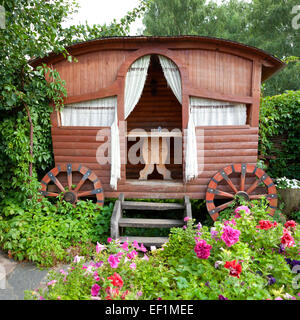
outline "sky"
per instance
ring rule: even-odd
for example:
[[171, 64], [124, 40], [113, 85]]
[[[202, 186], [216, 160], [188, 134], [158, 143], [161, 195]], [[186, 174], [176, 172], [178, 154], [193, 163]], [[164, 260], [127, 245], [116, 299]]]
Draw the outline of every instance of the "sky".
[[[82, 23], [84, 24], [87, 19], [89, 24], [101, 24], [105, 23], [109, 24], [114, 18], [118, 21], [125, 16], [127, 12], [138, 6], [139, 0], [77, 0], [81, 8], [79, 9], [77, 14], [73, 16], [65, 23], [62, 25], [65, 27]], [[143, 27], [142, 18], [135, 21], [131, 26], [130, 35], [142, 34]], [[213, 0], [216, 2], [222, 2], [222, 0]]]
[[[64, 23], [63, 26], [66, 27], [75, 24], [83, 23], [87, 20], [89, 24], [101, 24], [105, 23], [109, 24], [111, 22], [115, 19], [118, 21], [125, 16], [127, 12], [133, 9], [138, 6], [139, 0], [77, 0], [81, 8], [79, 9], [77, 14], [70, 18], [68, 22]], [[137, 33], [142, 34], [137, 30], [143, 29], [142, 18], [132, 23], [131, 28], [130, 35], [136, 35]]]

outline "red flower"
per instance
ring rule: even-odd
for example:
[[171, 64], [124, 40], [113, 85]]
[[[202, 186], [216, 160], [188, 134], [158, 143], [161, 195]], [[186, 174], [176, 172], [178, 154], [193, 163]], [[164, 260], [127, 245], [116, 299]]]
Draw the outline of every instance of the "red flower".
[[287, 228], [291, 227], [289, 228], [295, 228], [296, 226], [296, 222], [294, 220], [290, 220], [288, 221], [283, 225]]
[[277, 222], [276, 221], [273, 223], [267, 220], [260, 220], [259, 222], [259, 226], [255, 227], [257, 228], [265, 230], [272, 229], [270, 228], [275, 227], [277, 226]]
[[291, 235], [285, 228], [284, 231], [282, 238], [281, 236], [281, 243], [285, 246], [291, 247], [292, 246], [295, 244], [294, 238]]
[[105, 298], [105, 300], [112, 300], [119, 295], [119, 290], [116, 288], [107, 287], [105, 290], [105, 291], [108, 295]]
[[242, 272], [242, 266], [235, 261], [237, 260], [232, 260], [234, 261], [226, 261], [226, 262], [224, 266], [225, 268], [230, 269], [230, 275], [238, 278], [240, 277], [240, 273]]
[[124, 300], [125, 300], [126, 295], [130, 292], [127, 290], [122, 294], [121, 299]]
[[120, 275], [115, 272], [113, 276], [108, 277], [109, 281], [110, 279], [113, 286], [122, 288], [123, 284], [123, 281]]

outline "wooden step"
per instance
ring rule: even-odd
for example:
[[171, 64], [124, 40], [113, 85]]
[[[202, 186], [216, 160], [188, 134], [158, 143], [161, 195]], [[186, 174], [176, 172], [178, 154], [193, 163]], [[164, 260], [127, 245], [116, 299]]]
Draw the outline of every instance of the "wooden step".
[[184, 224], [183, 220], [167, 219], [150, 219], [130, 218], [120, 218], [119, 222], [119, 226], [122, 227], [126, 227], [147, 228], [165, 228], [180, 227], [184, 225]]
[[184, 205], [177, 203], [163, 203], [145, 202], [125, 201], [123, 201], [122, 205], [122, 209], [141, 210], [182, 210], [184, 209]]
[[147, 247], [155, 246], [159, 247], [163, 244], [168, 241], [169, 238], [167, 237], [147, 237], [131, 236], [125, 237], [127, 236], [121, 236], [120, 239], [121, 243], [126, 241], [131, 243], [136, 240], [139, 244], [143, 243], [142, 244]]

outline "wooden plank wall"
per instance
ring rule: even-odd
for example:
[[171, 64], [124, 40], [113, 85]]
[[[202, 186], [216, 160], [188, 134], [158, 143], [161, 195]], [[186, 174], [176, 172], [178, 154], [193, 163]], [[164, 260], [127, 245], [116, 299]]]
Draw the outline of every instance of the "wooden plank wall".
[[118, 70], [127, 57], [131, 52], [127, 50], [104, 50], [85, 54], [76, 57], [79, 62], [69, 63], [64, 60], [55, 64], [55, 69], [59, 72], [62, 79], [66, 81], [66, 88], [68, 93], [68, 97], [73, 97], [95, 92], [102, 88], [105, 88], [111, 85], [116, 79]]
[[[122, 164], [121, 171], [122, 179], [119, 183], [117, 191], [112, 190], [109, 185], [110, 179], [110, 164], [100, 165], [96, 159], [96, 151], [103, 142], [96, 140], [97, 133], [100, 128], [62, 128], [55, 125], [52, 127], [53, 147], [56, 165], [69, 163], [76, 164], [80, 163], [92, 169], [100, 179], [104, 189], [105, 197], [117, 197], [121, 191], [128, 198], [182, 198], [184, 194], [194, 198], [204, 198], [209, 179], [219, 170], [228, 165], [238, 163], [257, 164], [258, 128], [247, 126], [226, 128], [222, 127], [206, 128], [197, 128], [197, 137], [199, 153], [204, 134], [204, 169], [197, 179], [186, 184], [182, 182], [159, 184], [152, 182], [136, 184], [130, 183], [125, 177], [125, 164]], [[204, 88], [212, 92], [226, 95], [251, 97], [253, 93], [253, 81], [258, 79], [252, 80], [253, 62], [248, 59], [225, 53], [200, 49], [179, 49], [174, 51], [187, 67], [188, 82], [193, 89]], [[78, 63], [59, 62], [53, 66], [59, 71], [61, 76], [67, 83], [68, 97], [73, 98], [82, 95], [93, 93], [100, 89], [111, 86], [116, 79], [119, 68], [132, 50], [105, 50], [77, 56]], [[151, 77], [148, 77], [142, 98], [128, 119], [128, 131], [138, 127], [142, 127], [148, 130], [154, 127], [181, 128], [182, 124], [181, 106], [166, 83], [165, 79], [151, 64], [150, 75], [157, 76], [158, 86], [158, 101], [151, 96]], [[120, 139], [121, 143], [121, 155], [124, 160], [127, 149], [124, 139]], [[182, 179], [183, 167], [173, 169], [176, 173], [174, 178]], [[128, 166], [129, 177], [136, 178], [137, 169], [133, 169]], [[234, 177], [234, 182], [239, 184], [239, 177]], [[199, 154], [198, 161], [201, 168], [202, 160]], [[185, 152], [185, 141], [182, 148]], [[121, 130], [121, 135], [126, 133]]]
[[[110, 176], [110, 165], [99, 165], [96, 160], [96, 154], [97, 148], [101, 145], [101, 141], [96, 141], [96, 135], [98, 130], [85, 130], [71, 129], [65, 130], [57, 128], [52, 128], [53, 140], [53, 144], [56, 164], [73, 163], [73, 164], [82, 163], [92, 169], [100, 177], [106, 197], [117, 197], [120, 192], [124, 193], [125, 197], [140, 198], [138, 197], [167, 198], [182, 198], [184, 193], [192, 198], [204, 198], [208, 182], [217, 171], [230, 164], [241, 163], [256, 164], [257, 158], [258, 128], [245, 127], [243, 128], [230, 128], [226, 130], [219, 128], [202, 129], [198, 127], [196, 131], [198, 146], [198, 164], [200, 169], [203, 165], [200, 149], [201, 148], [204, 134], [204, 163], [203, 172], [199, 174], [198, 178], [186, 184], [180, 183], [162, 184], [158, 185], [147, 183], [140, 183], [139, 185], [121, 182], [119, 183], [117, 192], [113, 191], [109, 186]], [[234, 177], [233, 181], [237, 186], [239, 183], [239, 177]], [[247, 180], [246, 188], [254, 181], [252, 180]], [[122, 154], [124, 156], [125, 146], [121, 146]], [[124, 175], [125, 165], [122, 164], [122, 171]], [[186, 142], [184, 138], [184, 143], [183, 147], [185, 152]], [[230, 191], [226, 187], [220, 189]]]
[[204, 88], [216, 93], [244, 96], [251, 96], [252, 61], [247, 59], [230, 54], [214, 51], [193, 49], [195, 50], [185, 49], [187, 50], [174, 50], [185, 63], [187, 67], [189, 81], [194, 88]]

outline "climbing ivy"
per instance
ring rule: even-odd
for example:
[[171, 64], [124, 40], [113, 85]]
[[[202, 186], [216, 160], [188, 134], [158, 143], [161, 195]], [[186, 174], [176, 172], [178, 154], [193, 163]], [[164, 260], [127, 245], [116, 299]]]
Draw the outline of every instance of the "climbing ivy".
[[286, 176], [287, 178], [300, 180], [300, 162], [299, 158], [300, 150], [300, 91], [287, 91], [286, 93], [270, 97], [266, 97], [261, 99], [260, 118], [259, 143], [259, 150], [264, 159], [268, 162], [268, 172], [273, 178]]
[[[78, 6], [75, 0], [55, 0], [51, 1], [37, 0], [5, 0], [0, 3], [5, 9], [5, 28], [0, 29], [0, 111], [1, 115], [0, 130], [0, 205], [5, 198], [12, 197], [21, 202], [31, 199], [35, 195], [39, 185], [38, 179], [45, 171], [53, 166], [53, 157], [51, 144], [50, 121], [50, 114], [54, 107], [59, 108], [63, 106], [63, 99], [66, 95], [64, 84], [57, 72], [45, 65], [33, 69], [30, 63], [31, 59], [42, 58], [51, 52], [62, 53], [70, 62], [74, 61], [65, 48], [75, 42], [93, 39], [104, 36], [125, 36], [128, 32], [129, 26], [146, 8], [148, 0], [141, 0], [139, 6], [130, 12], [119, 22], [114, 21], [109, 25], [84, 25], [74, 26], [64, 29], [62, 24], [68, 16], [76, 12]], [[44, 78], [46, 74], [49, 81]]]

